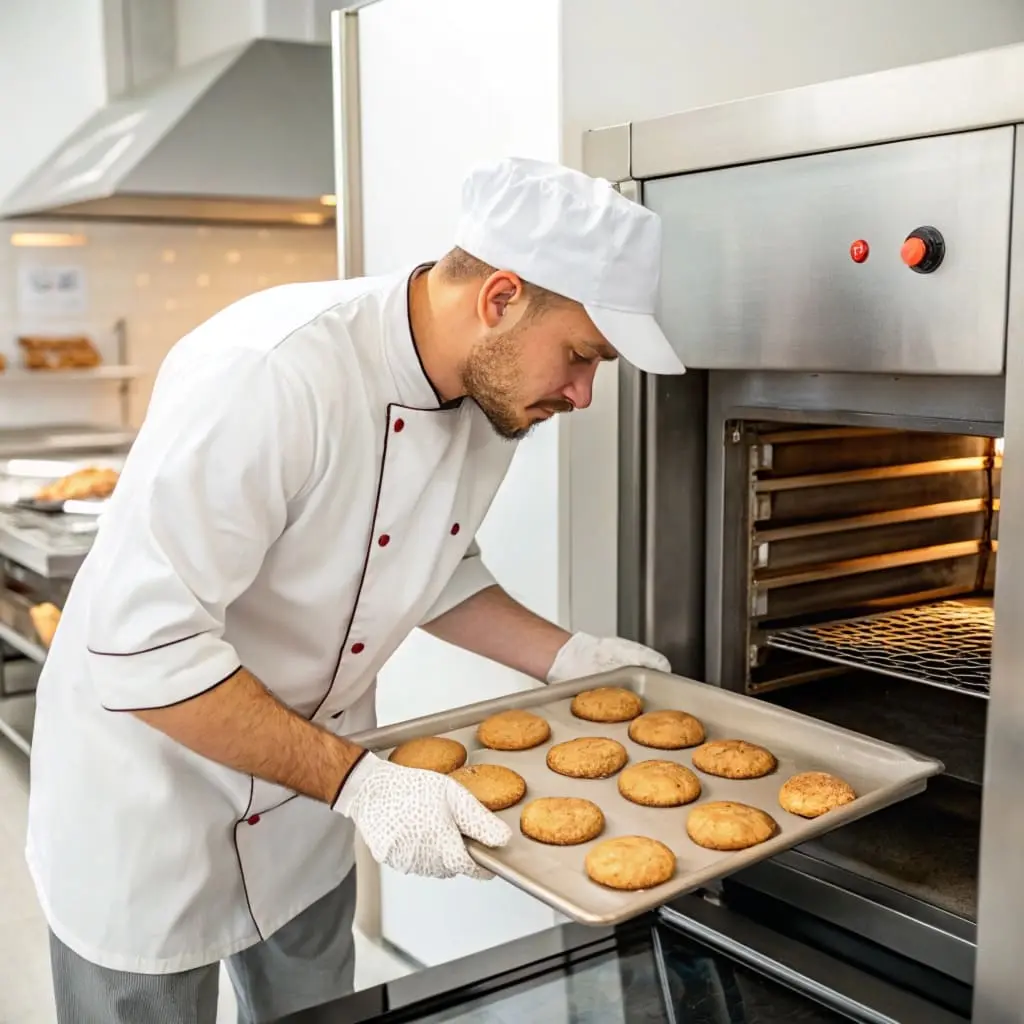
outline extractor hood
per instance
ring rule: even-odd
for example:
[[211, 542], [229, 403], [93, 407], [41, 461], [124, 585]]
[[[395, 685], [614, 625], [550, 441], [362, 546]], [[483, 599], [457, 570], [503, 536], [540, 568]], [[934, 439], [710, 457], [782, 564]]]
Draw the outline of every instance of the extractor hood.
[[259, 39], [176, 70], [114, 100], [89, 119], [0, 205], [0, 218], [100, 218], [108, 220], [241, 222], [316, 226], [333, 222], [332, 70], [330, 46]]

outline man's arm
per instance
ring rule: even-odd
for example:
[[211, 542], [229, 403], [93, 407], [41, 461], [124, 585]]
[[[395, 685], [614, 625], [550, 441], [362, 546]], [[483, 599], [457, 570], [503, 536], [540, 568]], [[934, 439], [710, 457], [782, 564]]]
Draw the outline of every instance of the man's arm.
[[346, 778], [365, 750], [315, 725], [282, 704], [252, 675], [241, 668], [225, 682], [198, 696], [178, 704], [133, 712], [138, 718], [198, 754], [216, 762], [273, 783], [279, 784], [332, 806]]
[[424, 630], [437, 638], [495, 661], [544, 682], [557, 654], [570, 639], [571, 634], [527, 609], [512, 598], [499, 586], [493, 585], [478, 592], [423, 626]]

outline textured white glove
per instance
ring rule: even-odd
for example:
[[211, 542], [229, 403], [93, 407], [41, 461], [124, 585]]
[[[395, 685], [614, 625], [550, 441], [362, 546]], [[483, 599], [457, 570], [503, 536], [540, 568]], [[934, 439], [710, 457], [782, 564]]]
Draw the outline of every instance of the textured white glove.
[[663, 655], [641, 644], [621, 638], [598, 638], [585, 633], [578, 632], [559, 650], [548, 673], [547, 683], [555, 683], [596, 674], [623, 667], [639, 666], [665, 672], [671, 672], [670, 663]]
[[482, 880], [493, 876], [473, 861], [466, 850], [463, 834], [491, 847], [504, 846], [511, 837], [511, 830], [458, 783], [438, 773], [396, 765], [368, 753], [364, 755], [345, 781], [332, 808], [353, 821], [375, 860], [403, 873], [439, 878], [463, 875]]

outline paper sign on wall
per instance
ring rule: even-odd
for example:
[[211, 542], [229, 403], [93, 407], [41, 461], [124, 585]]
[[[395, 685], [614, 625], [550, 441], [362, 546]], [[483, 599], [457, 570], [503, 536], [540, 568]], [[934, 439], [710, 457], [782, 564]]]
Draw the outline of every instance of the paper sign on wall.
[[85, 268], [79, 265], [69, 265], [59, 266], [43, 264], [24, 264], [19, 267], [18, 282], [18, 310], [23, 315], [60, 316], [85, 313], [87, 308], [87, 298]]

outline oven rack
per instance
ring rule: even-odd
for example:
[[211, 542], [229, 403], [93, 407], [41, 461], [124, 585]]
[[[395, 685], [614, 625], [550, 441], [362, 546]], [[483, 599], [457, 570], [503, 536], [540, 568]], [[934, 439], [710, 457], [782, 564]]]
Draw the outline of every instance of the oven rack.
[[937, 603], [878, 613], [862, 617], [780, 630], [771, 633], [766, 640], [768, 646], [843, 665], [985, 698], [989, 696], [994, 610], [986, 603], [945, 601]]

